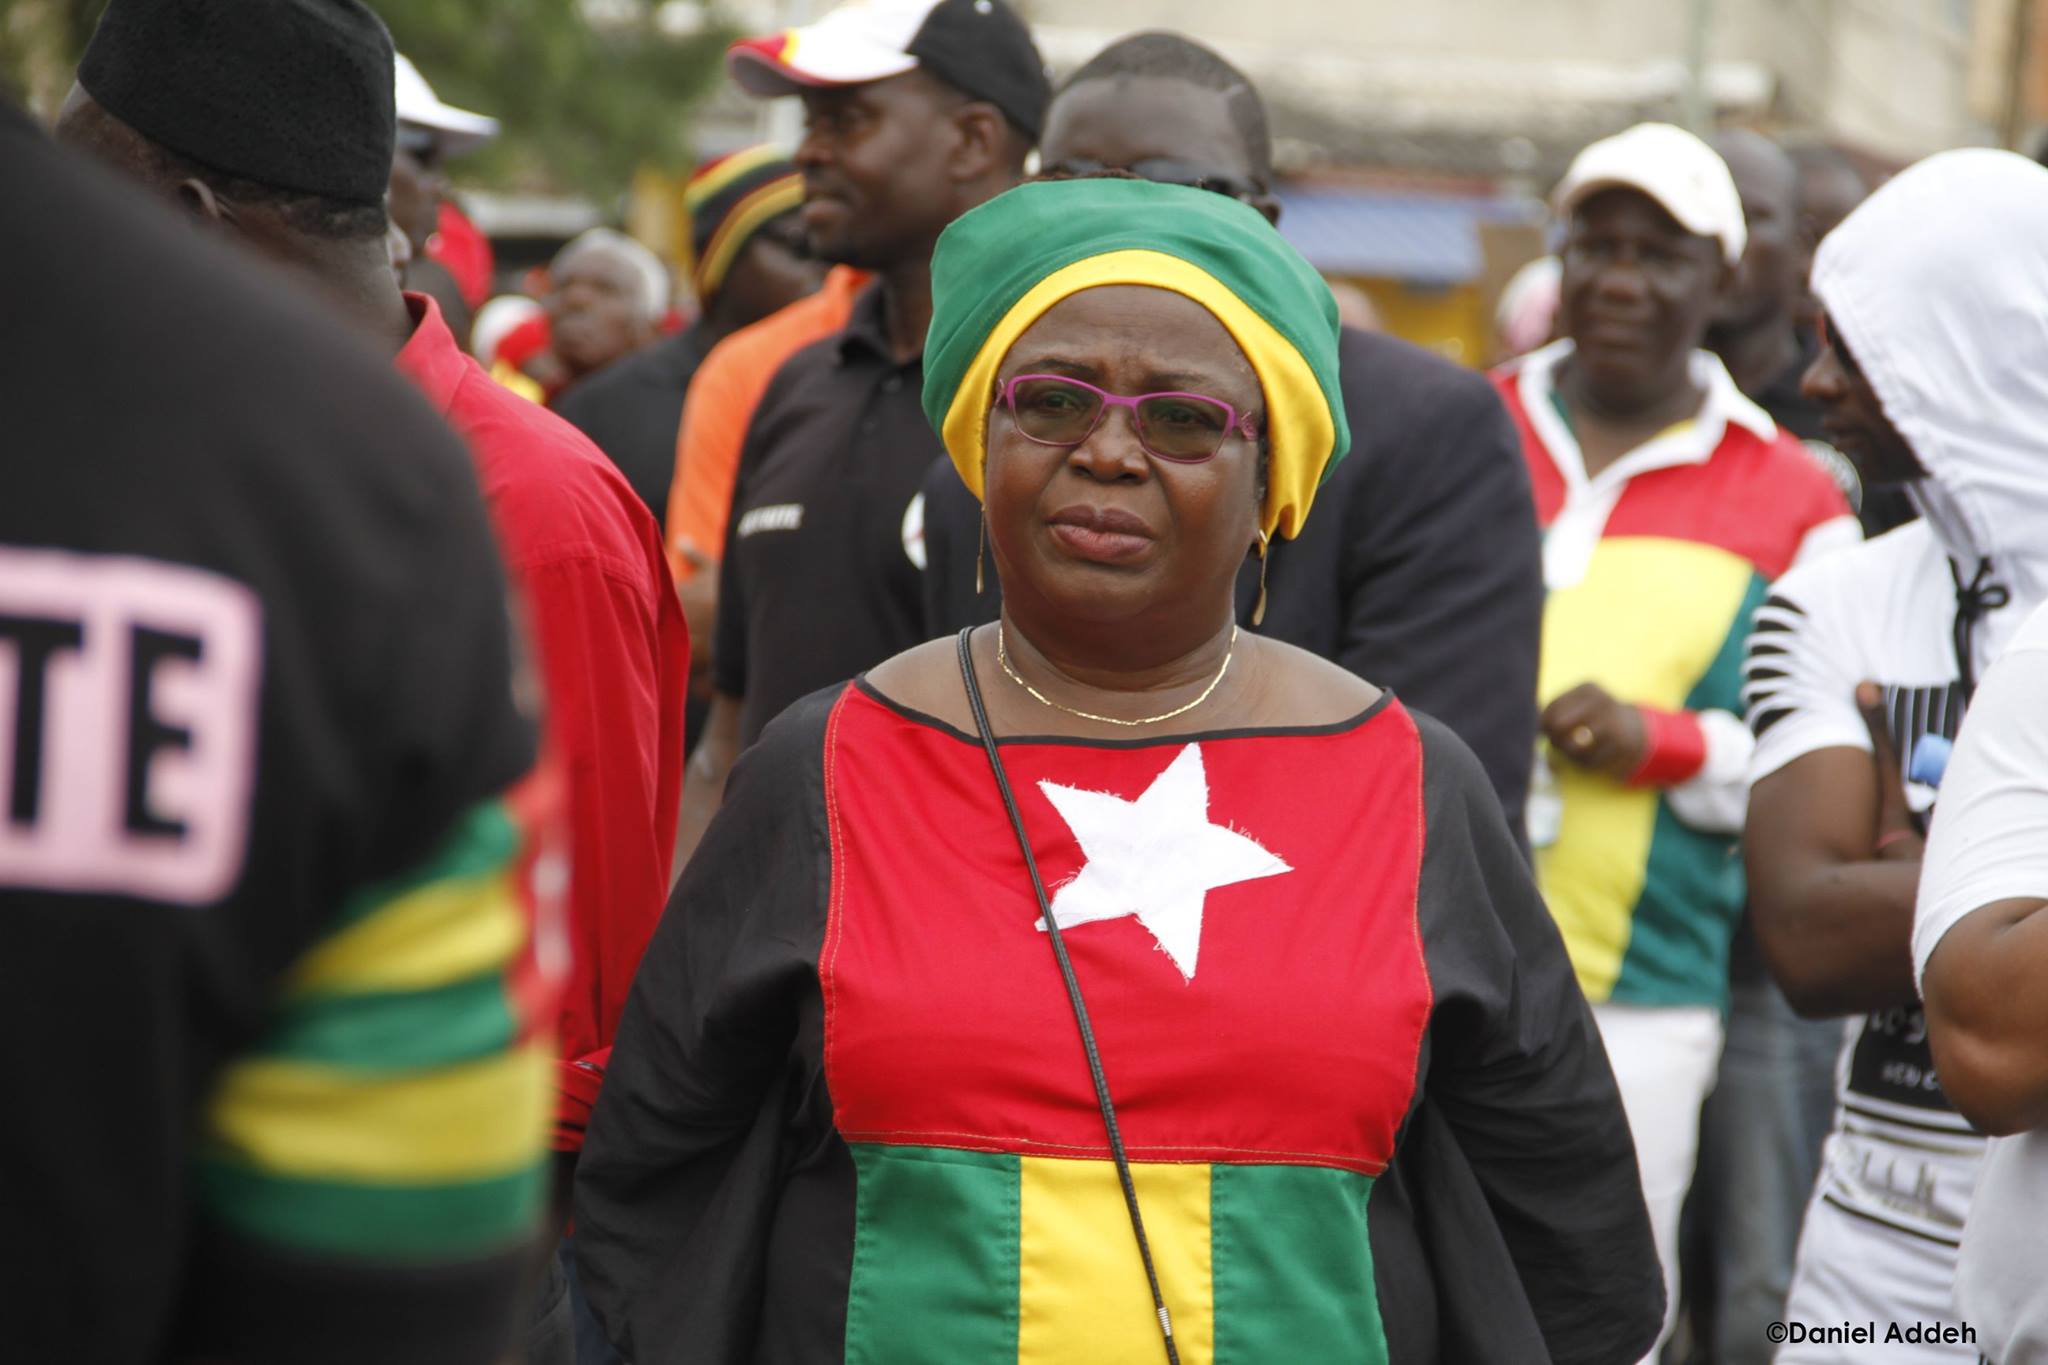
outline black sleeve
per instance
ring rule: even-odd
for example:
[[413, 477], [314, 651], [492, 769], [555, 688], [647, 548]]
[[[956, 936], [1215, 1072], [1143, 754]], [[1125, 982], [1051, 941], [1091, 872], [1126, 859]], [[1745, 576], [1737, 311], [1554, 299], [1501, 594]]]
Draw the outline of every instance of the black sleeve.
[[1539, 535], [1526, 467], [1511, 420], [1486, 379], [1410, 347], [1346, 331], [1341, 373], [1358, 449], [1350, 456], [1369, 465], [1352, 487], [1351, 524], [1362, 529], [1345, 548], [1341, 573], [1345, 619], [1336, 662], [1393, 690], [1406, 706], [1442, 721], [1475, 751], [1521, 843], [1522, 815], [1535, 752], [1537, 671], [1543, 597]]
[[374, 860], [366, 876], [379, 879], [413, 863], [444, 835], [453, 819], [476, 802], [508, 788], [535, 765], [542, 696], [526, 613], [511, 588], [471, 470], [466, 463], [453, 469], [440, 504], [444, 509], [407, 585], [408, 608], [387, 634], [390, 649], [366, 702], [394, 742], [386, 770], [375, 776], [390, 795], [380, 802], [375, 829], [400, 843]]
[[747, 670], [748, 626], [743, 567], [736, 553], [748, 471], [758, 457], [755, 433], [759, 430], [758, 422], [751, 426], [743, 447], [721, 553], [714, 632], [713, 679], [715, 691], [728, 697], [743, 698], [747, 692]]
[[[1434, 1001], [1423, 1095], [1476, 1182], [1551, 1360], [1566, 1365], [1630, 1365], [1641, 1358], [1662, 1326], [1664, 1289], [1626, 1117], [1594, 1020], [1577, 983], [1558, 932], [1467, 747], [1442, 727], [1418, 717], [1424, 745], [1426, 843], [1418, 899]], [[1483, 1291], [1505, 1303], [1507, 1286], [1489, 1283]], [[1454, 1261], [1461, 1251], [1451, 1245], [1438, 1251]], [[1475, 1228], [1473, 1242], [1496, 1234]]]
[[[217, 1095], [318, 1018], [332, 1033], [321, 1055], [329, 1066], [361, 1068], [352, 1093], [361, 1109], [332, 1103], [280, 1117], [269, 1149], [222, 1164], [205, 1159], [215, 1134], [203, 1127], [195, 1225], [186, 1276], [185, 1346], [205, 1358], [347, 1363], [371, 1358], [397, 1365], [496, 1360], [506, 1348], [542, 1229], [534, 1215], [501, 1236], [453, 1233], [435, 1201], [476, 1176], [468, 1167], [411, 1183], [412, 1207], [373, 1189], [383, 1223], [379, 1238], [346, 1254], [323, 1247], [318, 1218], [252, 1214], [250, 1199], [272, 1199], [282, 1208], [311, 1188], [303, 1146], [416, 1141], [415, 1133], [371, 1107], [383, 1086], [421, 1098], [454, 1084], [465, 1069], [516, 1050], [509, 1036], [495, 1054], [441, 1054], [427, 1047], [400, 1061], [385, 1050], [376, 1026], [403, 1008], [453, 1033], [476, 1017], [438, 1007], [431, 989], [337, 982], [309, 1001], [301, 992], [273, 990], [262, 1040], [223, 1070]], [[382, 959], [396, 979], [432, 979], [431, 969], [466, 929], [502, 912], [464, 901], [446, 866], [452, 848], [479, 857], [465, 832], [535, 761], [535, 729], [518, 702], [524, 659], [515, 639], [497, 549], [467, 464], [442, 461], [432, 471], [445, 474], [430, 534], [420, 538], [402, 610], [386, 621], [389, 654], [369, 665], [355, 756], [364, 765], [363, 807], [338, 825], [372, 830], [357, 883], [304, 956], [378, 916], [408, 889], [442, 883], [450, 898], [439, 926], [414, 926], [404, 942], [387, 942]], [[518, 1080], [467, 1085], [466, 1104], [517, 1113]], [[509, 982], [518, 965], [508, 954], [471, 980]], [[259, 921], [277, 921], [292, 899], [280, 893], [258, 906]], [[417, 1249], [430, 1226], [448, 1246], [430, 1257]], [[238, 1111], [246, 1125], [269, 1119], [245, 1098]], [[530, 1131], [532, 1160], [544, 1155], [544, 1129]], [[508, 874], [516, 854], [500, 852]]]
[[924, 581], [927, 635], [932, 638], [955, 634], [966, 627], [995, 621], [1000, 613], [1001, 589], [992, 561], [982, 565], [983, 592], [975, 593], [976, 563], [981, 550], [981, 505], [956, 472], [950, 457], [942, 455], [930, 466], [923, 483], [927, 560]]
[[639, 1364], [751, 1361], [769, 1242], [787, 1156], [784, 1118], [792, 1090], [805, 1084], [795, 1047], [799, 1024], [817, 1014], [816, 961], [824, 926], [830, 862], [823, 810], [822, 743], [835, 691], [798, 703], [773, 722], [735, 768], [724, 804], [667, 904], [628, 998], [578, 1170], [575, 1201], [577, 1254], [586, 1292], [615, 1345]]

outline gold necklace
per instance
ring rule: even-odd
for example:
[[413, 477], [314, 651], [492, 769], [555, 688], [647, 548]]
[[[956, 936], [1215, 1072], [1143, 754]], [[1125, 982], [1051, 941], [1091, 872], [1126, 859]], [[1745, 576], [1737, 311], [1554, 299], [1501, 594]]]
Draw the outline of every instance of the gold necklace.
[[1081, 718], [1122, 727], [1137, 727], [1165, 721], [1182, 715], [1205, 702], [1221, 682], [1231, 663], [1238, 637], [1238, 627], [1234, 624], [1224, 660], [1217, 673], [1199, 695], [1185, 704], [1158, 715], [1135, 719], [1125, 719], [1100, 715], [1064, 705], [1045, 696], [1018, 674], [1008, 661], [1003, 623], [998, 620], [998, 662], [1005, 674], [1036, 700], [1047, 707]]

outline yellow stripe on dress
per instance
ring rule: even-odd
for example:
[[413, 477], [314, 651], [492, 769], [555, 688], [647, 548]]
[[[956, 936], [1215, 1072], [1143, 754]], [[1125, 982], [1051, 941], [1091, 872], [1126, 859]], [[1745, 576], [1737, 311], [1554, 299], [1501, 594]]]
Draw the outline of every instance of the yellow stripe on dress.
[[1272, 456], [1263, 526], [1272, 534], [1291, 538], [1307, 515], [1336, 436], [1329, 402], [1307, 360], [1280, 332], [1210, 273], [1178, 257], [1148, 249], [1125, 249], [1082, 260], [1052, 273], [1024, 294], [988, 335], [965, 371], [945, 417], [941, 435], [965, 481], [978, 498], [982, 496], [981, 462], [986, 452], [987, 426], [1001, 363], [1019, 337], [1058, 301], [1088, 288], [1139, 284], [1180, 293], [1205, 307], [1221, 321], [1243, 351], [1261, 381], [1267, 410], [1266, 424]]
[[[1023, 1157], [1021, 1163], [1017, 1365], [1064, 1365], [1076, 1361], [1145, 1361], [1162, 1358], [1160, 1329], [1114, 1164], [1108, 1161]], [[1131, 1171], [1183, 1365], [1211, 1365], [1214, 1355], [1213, 1284], [1211, 1249], [1211, 1172], [1206, 1164], [1134, 1163]]]
[[544, 1041], [468, 1064], [393, 1075], [364, 1074], [360, 1069], [276, 1060], [247, 1061], [230, 1068], [214, 1097], [207, 1127], [220, 1157], [232, 1164], [301, 1179], [393, 1185], [481, 1179], [530, 1169], [537, 1156], [552, 1103], [553, 1055]]
[[[1543, 705], [1584, 682], [1596, 682], [1616, 698], [1669, 710], [1680, 708], [1717, 657], [1755, 572], [1747, 559], [1715, 546], [1670, 538], [1617, 536], [1600, 541], [1581, 583], [1549, 594], [1545, 609], [1538, 695]], [[1610, 998], [1628, 951], [1635, 908], [1643, 892], [1660, 796], [1655, 789], [1630, 787], [1562, 761], [1555, 764], [1562, 816], [1556, 841], [1536, 854], [1539, 883], [1587, 998], [1599, 1003]]]
[[510, 870], [489, 874], [429, 883], [391, 901], [315, 947], [292, 968], [286, 983], [287, 996], [427, 990], [503, 968], [525, 946], [528, 929]]

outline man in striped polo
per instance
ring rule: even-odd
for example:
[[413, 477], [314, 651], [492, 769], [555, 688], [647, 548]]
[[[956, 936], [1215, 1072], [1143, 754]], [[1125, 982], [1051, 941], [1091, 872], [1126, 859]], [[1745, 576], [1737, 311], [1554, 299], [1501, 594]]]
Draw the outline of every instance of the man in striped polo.
[[1545, 618], [1539, 696], [1546, 749], [1529, 809], [1540, 883], [1597, 1018], [1628, 1112], [1668, 1285], [1673, 1283], [1678, 1215], [1694, 1169], [1700, 1109], [1719, 1061], [1730, 937], [1745, 896], [1733, 837], [1741, 827], [1751, 738], [1741, 719], [1739, 667], [1752, 613], [1770, 582], [1791, 565], [1858, 536], [1844, 499], [1822, 468], [1738, 388], [1701, 340], [1745, 246], [1745, 217], [1726, 164], [1699, 138], [1669, 125], [1644, 124], [1586, 148], [1553, 195], [1565, 227], [1559, 340], [1502, 369], [1496, 382], [1521, 432], [1544, 538]]

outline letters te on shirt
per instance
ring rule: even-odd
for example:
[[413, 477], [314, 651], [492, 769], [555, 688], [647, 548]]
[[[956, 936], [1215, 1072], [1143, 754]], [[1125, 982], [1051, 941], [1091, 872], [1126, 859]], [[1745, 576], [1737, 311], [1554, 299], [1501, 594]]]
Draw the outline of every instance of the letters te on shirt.
[[256, 749], [261, 663], [261, 603], [249, 588], [209, 571], [144, 559], [0, 546], [0, 886], [124, 894], [175, 904], [207, 904], [224, 896], [239, 876], [246, 848]]

